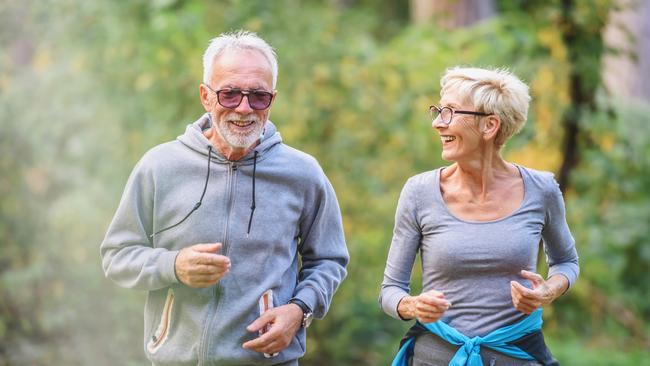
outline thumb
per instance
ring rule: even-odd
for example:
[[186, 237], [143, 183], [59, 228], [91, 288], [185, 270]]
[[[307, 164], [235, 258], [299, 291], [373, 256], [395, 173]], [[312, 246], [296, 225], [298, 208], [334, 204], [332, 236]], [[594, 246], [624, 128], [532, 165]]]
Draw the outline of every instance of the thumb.
[[212, 253], [216, 253], [221, 250], [222, 246], [222, 243], [206, 243], [204, 244], [197, 244], [193, 246], [192, 247], [193, 250], [199, 252]]
[[534, 289], [540, 285], [544, 282], [544, 279], [539, 274], [525, 270], [522, 270], [521, 273], [522, 277], [523, 277], [531, 281]]

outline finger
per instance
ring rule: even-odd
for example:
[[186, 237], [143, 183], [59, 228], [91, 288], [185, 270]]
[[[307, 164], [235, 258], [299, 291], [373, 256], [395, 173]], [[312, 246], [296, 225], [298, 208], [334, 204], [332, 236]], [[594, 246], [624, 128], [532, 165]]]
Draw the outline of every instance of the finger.
[[261, 336], [249, 341], [245, 342], [242, 346], [243, 348], [259, 352], [264, 352], [263, 349], [265, 349], [273, 340], [269, 333], [266, 333]]
[[[250, 324], [248, 325], [246, 329], [250, 332], [254, 332], [258, 331], [268, 324], [272, 323], [275, 318], [274, 311], [270, 310], [263, 313], [263, 314]], [[271, 333], [272, 332], [268, 332], [264, 335]]]
[[434, 322], [438, 320], [443, 316], [444, 312], [431, 312], [429, 313], [420, 313], [416, 314], [416, 318], [420, 320], [421, 322], [425, 322], [429, 323], [430, 322]]
[[283, 347], [281, 342], [277, 341], [272, 341], [272, 342], [262, 347], [258, 347], [256, 351], [263, 353], [269, 354], [273, 354], [280, 351], [286, 347]]
[[432, 313], [424, 313], [416, 314], [416, 318], [421, 320], [421, 322], [432, 322], [436, 321], [442, 317], [443, 313], [444, 312], [434, 312]]
[[222, 243], [201, 243], [203, 244], [198, 244], [194, 245], [191, 247], [194, 251], [198, 252], [211, 253], [216, 253], [221, 250], [222, 246]]
[[512, 301], [514, 306], [517, 307], [521, 297], [521, 295], [518, 290], [517, 290], [513, 287], [515, 286], [511, 284], [511, 295]]
[[421, 296], [430, 297], [445, 298], [444, 293], [436, 290], [431, 290], [421, 293]]
[[198, 253], [195, 259], [195, 263], [198, 264], [212, 265], [213, 266], [228, 268], [230, 267], [231, 263], [229, 258], [221, 255], [208, 253]]
[[530, 296], [533, 292], [534, 291], [526, 287], [515, 281], [511, 281], [511, 289], [515, 291], [518, 295], [523, 297]]
[[188, 275], [193, 276], [215, 276], [222, 277], [231, 270], [229, 265], [223, 266], [219, 266], [203, 264], [195, 264], [185, 271]]
[[202, 275], [211, 276], [217, 274], [223, 273], [225, 270], [219, 267], [213, 265], [197, 264], [198, 265], [193, 265], [187, 272], [191, 275]]
[[517, 297], [522, 301], [530, 302], [541, 303], [542, 297], [542, 293], [538, 290], [531, 290], [517, 283], [514, 285]]
[[537, 307], [521, 304], [516, 308], [521, 312], [526, 314], [530, 314], [537, 309]]
[[450, 302], [443, 297], [433, 296], [428, 296], [423, 294], [418, 297], [418, 303], [424, 303], [429, 305], [447, 309], [451, 306], [451, 302]]
[[523, 277], [531, 281], [533, 286], [533, 289], [544, 283], [544, 278], [540, 275], [536, 273], [525, 270], [522, 270], [521, 273], [522, 277]]
[[422, 303], [417, 303], [415, 307], [416, 311], [416, 313], [424, 314], [429, 313], [441, 313], [447, 310], [449, 308], [445, 306], [430, 305]]
[[536, 299], [531, 299], [523, 297], [519, 294], [515, 293], [514, 290], [511, 290], [512, 302], [515, 308], [520, 311], [529, 314], [540, 306], [541, 306], [541, 302]]
[[416, 318], [421, 319], [427, 322], [428, 323], [433, 322], [441, 318], [443, 313], [445, 312], [439, 311], [441, 312], [422, 313], [416, 314]]
[[282, 330], [277, 327], [273, 330], [273, 326], [269, 332], [265, 333], [257, 338], [247, 342], [243, 344], [243, 347], [249, 349], [259, 352], [272, 353], [277, 349], [281, 347], [282, 343]]
[[419, 297], [424, 299], [437, 301], [441, 300], [445, 300], [445, 296], [442, 292], [434, 290], [430, 290], [420, 294]]
[[286, 342], [280, 341], [274, 341], [267, 346], [263, 348], [263, 352], [268, 354], [272, 354], [277, 353], [281, 351], [289, 345], [284, 343]]

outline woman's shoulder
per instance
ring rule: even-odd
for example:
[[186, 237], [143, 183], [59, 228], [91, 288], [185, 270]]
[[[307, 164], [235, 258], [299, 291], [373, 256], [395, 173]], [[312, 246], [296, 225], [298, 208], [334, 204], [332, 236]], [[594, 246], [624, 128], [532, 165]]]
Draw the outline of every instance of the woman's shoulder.
[[554, 192], [559, 189], [559, 185], [555, 178], [555, 174], [551, 172], [547, 171], [539, 170], [519, 165], [517, 165], [524, 176], [524, 178], [532, 187], [537, 189], [546, 194]]

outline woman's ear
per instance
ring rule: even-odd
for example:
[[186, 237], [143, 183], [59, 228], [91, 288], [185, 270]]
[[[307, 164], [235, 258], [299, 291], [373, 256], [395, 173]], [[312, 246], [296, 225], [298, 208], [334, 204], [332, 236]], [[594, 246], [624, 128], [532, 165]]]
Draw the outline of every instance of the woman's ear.
[[499, 117], [495, 114], [484, 117], [484, 123], [482, 127], [483, 137], [486, 140], [491, 140], [495, 139], [500, 127], [501, 122]]

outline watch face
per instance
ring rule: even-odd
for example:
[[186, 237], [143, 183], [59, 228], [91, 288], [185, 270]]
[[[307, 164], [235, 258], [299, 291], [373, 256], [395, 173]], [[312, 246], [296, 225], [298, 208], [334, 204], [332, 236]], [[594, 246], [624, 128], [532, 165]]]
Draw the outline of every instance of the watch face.
[[305, 328], [309, 327], [313, 319], [313, 313], [311, 312], [304, 314], [303, 319], [302, 326]]

